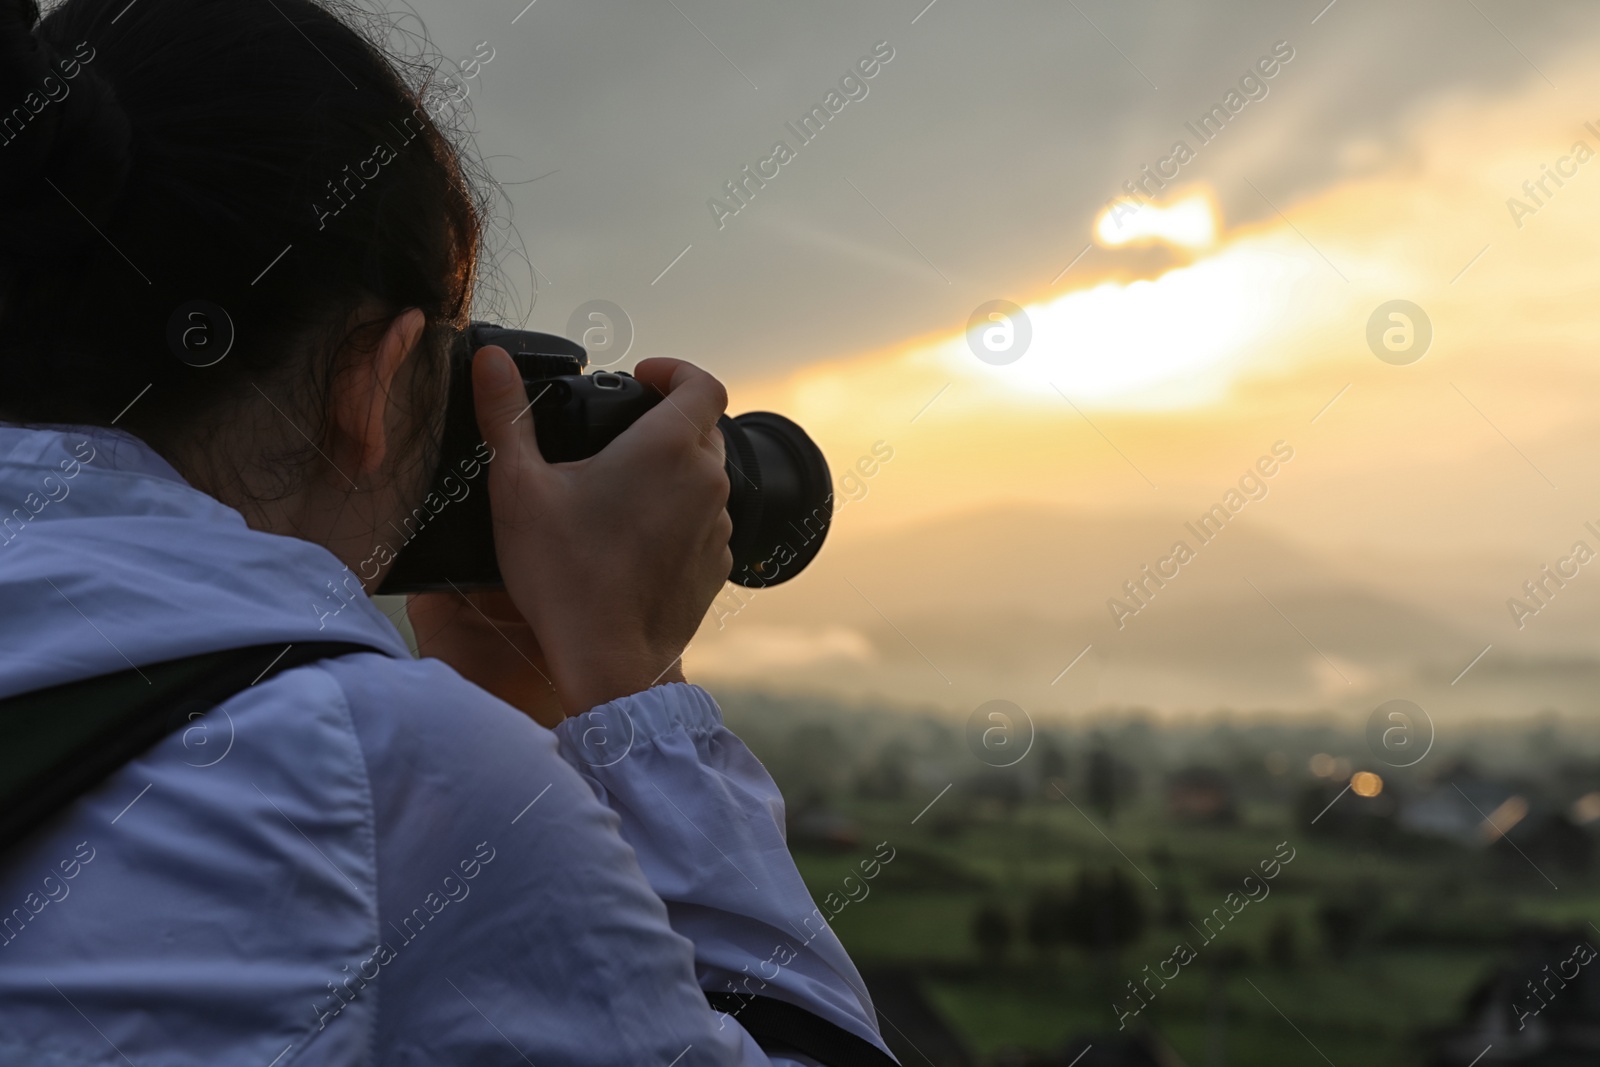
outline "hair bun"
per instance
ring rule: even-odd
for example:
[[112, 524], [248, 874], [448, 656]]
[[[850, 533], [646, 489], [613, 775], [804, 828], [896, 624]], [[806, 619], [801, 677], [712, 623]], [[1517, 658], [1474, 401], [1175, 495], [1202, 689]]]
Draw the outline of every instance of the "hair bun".
[[131, 127], [112, 87], [94, 68], [95, 49], [86, 41], [60, 47], [40, 36], [38, 0], [0, 0], [0, 227], [12, 238], [0, 247], [0, 259], [17, 262], [68, 255], [95, 237], [94, 227], [102, 227], [119, 202], [131, 168]]

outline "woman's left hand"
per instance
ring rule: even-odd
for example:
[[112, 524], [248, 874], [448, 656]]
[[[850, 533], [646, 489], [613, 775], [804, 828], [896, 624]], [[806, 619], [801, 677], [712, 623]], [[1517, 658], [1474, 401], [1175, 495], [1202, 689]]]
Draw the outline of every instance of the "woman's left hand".
[[441, 659], [468, 680], [520, 710], [544, 726], [554, 728], [565, 716], [550, 679], [544, 654], [531, 627], [521, 617], [508, 594], [499, 590], [467, 593], [427, 593], [408, 596], [406, 610], [416, 636], [419, 655]]

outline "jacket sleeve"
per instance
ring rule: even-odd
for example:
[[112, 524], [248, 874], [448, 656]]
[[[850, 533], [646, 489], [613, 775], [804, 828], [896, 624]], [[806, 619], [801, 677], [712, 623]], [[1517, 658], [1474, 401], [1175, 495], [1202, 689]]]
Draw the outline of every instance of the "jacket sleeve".
[[[363, 988], [345, 1011], [375, 1007], [371, 1062], [397, 1067], [437, 1063], [590, 1065], [645, 1064], [661, 1067], [764, 1067], [792, 1062], [764, 1054], [749, 1033], [709, 1008], [698, 982], [693, 944], [670, 925], [667, 908], [648, 883], [632, 850], [619, 832], [619, 817], [561, 756], [553, 734], [467, 682], [436, 660], [372, 663], [376, 656], [355, 656], [325, 664], [344, 687], [366, 759], [375, 823], [378, 899], [375, 950], [364, 959], [328, 961], [330, 979], [377, 978], [377, 989]], [[317, 1038], [356, 1021], [337, 1016], [318, 1020]]]
[[655, 893], [665, 902], [672, 928], [693, 943], [697, 978], [705, 991], [763, 995], [794, 1004], [888, 1051], [878, 1031], [873, 1005], [859, 974], [803, 882], [785, 843], [783, 797], [761, 763], [727, 727], [713, 698], [699, 686], [677, 683], [652, 688], [567, 720], [555, 729], [563, 757], [588, 781], [598, 797], [621, 818], [620, 829]]

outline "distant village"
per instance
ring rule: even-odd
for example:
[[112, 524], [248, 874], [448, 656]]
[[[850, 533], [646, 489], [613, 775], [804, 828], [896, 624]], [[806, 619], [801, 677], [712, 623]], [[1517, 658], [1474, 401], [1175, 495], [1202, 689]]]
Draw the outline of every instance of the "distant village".
[[[927, 716], [882, 714], [751, 697], [727, 702], [729, 714], [786, 792], [790, 840], [802, 858], [866, 854], [884, 836], [879, 813], [901, 805], [894, 877], [879, 880], [871, 906], [879, 923], [917, 894], [969, 895], [966, 936], [970, 962], [923, 967], [881, 964], [853, 945], [874, 996], [893, 1003], [902, 1062], [1004, 1067], [1077, 1067], [1261, 1062], [1220, 1052], [1253, 1039], [1248, 1027], [1275, 1025], [1315, 1063], [1317, 1054], [1273, 1011], [1245, 1020], [1226, 991], [1259, 986], [1262, 967], [1278, 984], [1321, 969], [1381, 967], [1386, 955], [1446, 947], [1476, 961], [1450, 978], [1461, 991], [1390, 1037], [1385, 1062], [1451, 1067], [1600, 1063], [1600, 969], [1588, 965], [1600, 942], [1584, 905], [1600, 896], [1600, 755], [1593, 737], [1564, 735], [1558, 723], [1505, 727], [1432, 749], [1413, 766], [1390, 766], [1358, 733], [1319, 722], [1157, 724], [1134, 715], [1038, 731], [1024, 760], [1002, 768], [974, 758], [958, 726]], [[1037, 968], [1088, 984], [1069, 1008], [1090, 1021], [1047, 1048], [1018, 1044], [981, 1050], [927, 991], [942, 966], [952, 983]], [[1250, 858], [1202, 871], [1197, 841]], [[1185, 1055], [1164, 1034], [1197, 1025], [1208, 1036]], [[1010, 856], [1002, 837], [1034, 843]], [[1056, 845], [1055, 826], [1078, 835]], [[1242, 933], [1219, 934], [1238, 915]]]

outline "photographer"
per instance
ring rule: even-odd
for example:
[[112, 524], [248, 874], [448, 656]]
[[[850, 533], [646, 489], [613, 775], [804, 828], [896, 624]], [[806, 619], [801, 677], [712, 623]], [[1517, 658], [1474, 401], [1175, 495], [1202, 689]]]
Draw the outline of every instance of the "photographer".
[[[359, 13], [298, 0], [66, 0], [41, 21], [33, 0], [0, 0], [0, 701], [105, 675], [229, 649], [336, 641], [362, 647], [283, 669], [276, 662], [226, 700], [140, 751], [0, 854], [0, 1062], [48, 1064], [724, 1064], [888, 1062], [863, 982], [832, 932], [803, 925], [815, 908], [783, 842], [783, 802], [769, 776], [678, 666], [681, 653], [730, 570], [719, 382], [687, 362], [647, 359], [635, 373], [668, 397], [591, 459], [550, 465], [541, 458], [521, 381], [504, 349], [484, 347], [471, 365], [480, 430], [495, 459], [470, 492], [489, 492], [505, 594], [418, 594], [407, 603], [421, 660], [368, 598], [388, 568], [367, 562], [421, 501], [437, 456], [450, 341], [468, 320], [484, 212], [463, 162], [397, 60], [356, 28]], [[192, 359], [192, 330], [204, 331], [207, 359]]]

